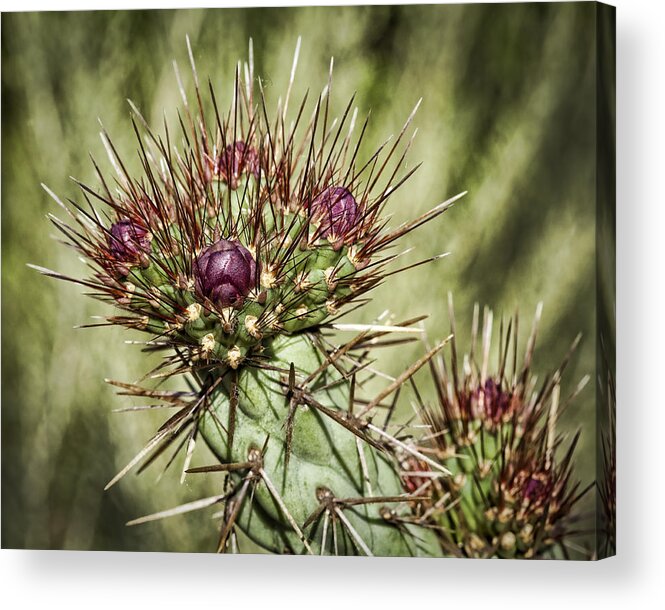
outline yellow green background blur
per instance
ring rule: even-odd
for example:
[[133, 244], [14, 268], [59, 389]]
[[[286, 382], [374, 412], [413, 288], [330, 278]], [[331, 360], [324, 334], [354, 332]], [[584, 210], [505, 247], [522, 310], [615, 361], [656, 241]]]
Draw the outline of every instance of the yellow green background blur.
[[[157, 481], [161, 468], [130, 476], [106, 493], [102, 488], [146, 441], [160, 417], [141, 413], [115, 414], [111, 411], [131, 404], [104, 383], [104, 378], [136, 381], [149, 367], [137, 348], [123, 343], [134, 336], [120, 329], [73, 330], [73, 326], [110, 312], [102, 304], [82, 296], [79, 287], [44, 278], [25, 265], [31, 262], [80, 277], [85, 268], [73, 252], [56, 243], [46, 213], [59, 211], [39, 185], [42, 181], [62, 197], [80, 197], [69, 175], [96, 186], [89, 152], [102, 161], [106, 158], [98, 135], [100, 118], [131, 171], [140, 170], [126, 97], [132, 99], [158, 131], [164, 118], [174, 126], [180, 101], [171, 62], [176, 59], [191, 92], [185, 37], [190, 36], [200, 76], [210, 77], [222, 101], [230, 98], [235, 60], [246, 58], [248, 37], [254, 40], [256, 71], [265, 81], [272, 104], [285, 91], [297, 36], [302, 36], [302, 48], [293, 99], [325, 86], [330, 56], [335, 57], [334, 109], [339, 113], [354, 91], [361, 116], [372, 113], [364, 154], [398, 131], [420, 96], [425, 99], [414, 123], [419, 131], [408, 161], [424, 165], [390, 202], [395, 224], [419, 214], [463, 189], [470, 194], [443, 217], [411, 234], [403, 244], [416, 247], [409, 261], [451, 250], [452, 256], [392, 279], [374, 293], [373, 304], [348, 316], [347, 321], [368, 321], [388, 307], [399, 319], [429, 313], [426, 327], [431, 338], [448, 334], [446, 292], [454, 292], [461, 345], [466, 345], [473, 302], [490, 305], [498, 316], [519, 309], [524, 332], [539, 300], [546, 303], [534, 367], [541, 377], [558, 364], [577, 332], [585, 333], [563, 388], [569, 390], [587, 373], [595, 378], [595, 123], [596, 69], [594, 4], [534, 4], [5, 14], [2, 20], [2, 547], [73, 549], [213, 551], [216, 528], [208, 513], [197, 513], [129, 529], [125, 521], [218, 491], [205, 476], [179, 485], [177, 468]], [[594, 381], [564, 417], [565, 430], [583, 429], [576, 473], [586, 485], [595, 473]], [[383, 352], [380, 366], [394, 375], [422, 354], [421, 345]], [[207, 463], [203, 448], [196, 463]]]

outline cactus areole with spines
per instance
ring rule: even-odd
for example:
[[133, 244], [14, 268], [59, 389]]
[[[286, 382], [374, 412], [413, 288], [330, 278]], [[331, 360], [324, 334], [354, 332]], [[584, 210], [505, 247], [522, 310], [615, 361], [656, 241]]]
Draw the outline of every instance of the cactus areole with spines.
[[[565, 484], [567, 470], [553, 466], [552, 447], [518, 451], [497, 480], [505, 487], [480, 486], [481, 502], [470, 483], [474, 461], [461, 465], [449, 455], [474, 452], [484, 425], [489, 432], [480, 449], [496, 457], [498, 438], [517, 421], [516, 411], [525, 403], [523, 383], [504, 384], [501, 378], [483, 375], [449, 407], [445, 387], [441, 392], [443, 415], [424, 410], [423, 420], [442, 433], [425, 442], [390, 422], [399, 390], [447, 344], [442, 340], [373, 397], [363, 387], [373, 350], [407, 341], [402, 333], [419, 332], [419, 318], [396, 322], [341, 326], [337, 318], [362, 304], [368, 291], [399, 270], [389, 267], [401, 253], [393, 247], [401, 237], [446, 211], [463, 193], [392, 229], [383, 208], [415, 170], [405, 170], [404, 159], [413, 113], [397, 136], [367, 160], [358, 160], [365, 128], [357, 128], [351, 101], [335, 121], [330, 115], [329, 85], [312, 105], [290, 105], [288, 92], [271, 117], [251, 61], [236, 73], [231, 111], [222, 113], [213, 94], [204, 99], [189, 48], [197, 95], [184, 103], [182, 148], [173, 145], [174, 139], [154, 134], [133, 104], [134, 121], [140, 132], [139, 164], [144, 173], [132, 176], [104, 131], [103, 140], [117, 174], [115, 181], [100, 176], [100, 188], [81, 185], [84, 201], [67, 207], [48, 191], [68, 213], [68, 223], [53, 217], [56, 227], [93, 268], [88, 278], [74, 279], [40, 267], [42, 273], [81, 284], [118, 309], [106, 322], [146, 333], [146, 350], [163, 354], [158, 377], [188, 377], [178, 392], [113, 381], [125, 394], [167, 404], [178, 409], [106, 487], [111, 487], [138, 463], [150, 464], [170, 447], [185, 447], [181, 460], [182, 477], [221, 472], [219, 495], [134, 520], [135, 524], [215, 504], [223, 505], [215, 549], [222, 552], [238, 550], [238, 529], [266, 551], [284, 553], [438, 556], [469, 548], [468, 555], [513, 556], [548, 548], [537, 523], [543, 509], [559, 493], [561, 514], [569, 510]], [[215, 464], [195, 465], [200, 458], [194, 447], [202, 438], [218, 459]], [[359, 330], [347, 342], [335, 343], [335, 330]], [[507, 497], [514, 507], [509, 519], [500, 512]], [[527, 431], [546, 444], [535, 420]], [[552, 537], [559, 533], [551, 519], [542, 530]], [[459, 503], [453, 498], [458, 489], [470, 489]], [[491, 527], [480, 523], [494, 509]]]

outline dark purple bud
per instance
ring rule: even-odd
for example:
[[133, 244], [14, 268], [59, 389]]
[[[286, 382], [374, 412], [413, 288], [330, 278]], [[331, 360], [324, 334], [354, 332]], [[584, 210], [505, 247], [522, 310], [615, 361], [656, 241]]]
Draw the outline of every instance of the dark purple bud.
[[313, 219], [320, 223], [316, 236], [327, 238], [345, 238], [354, 228], [359, 218], [359, 208], [351, 192], [343, 187], [329, 187], [323, 191], [312, 201], [311, 210]]
[[484, 386], [481, 391], [477, 392], [477, 399], [482, 391], [483, 397], [483, 416], [495, 424], [499, 424], [511, 411], [513, 404], [513, 399], [512, 394], [501, 389], [500, 385], [490, 378], [486, 380]]
[[259, 159], [256, 150], [252, 147], [247, 145], [242, 141], [237, 141], [233, 144], [229, 144], [226, 148], [220, 155], [216, 162], [215, 171], [229, 185], [232, 190], [238, 188], [238, 182], [243, 173], [250, 173], [258, 178], [259, 172]]
[[238, 242], [221, 239], [205, 249], [195, 262], [193, 268], [196, 290], [200, 297], [207, 298], [220, 307], [240, 306], [251, 289], [255, 286], [257, 269], [256, 264], [250, 252]]
[[527, 501], [533, 505], [538, 505], [545, 502], [550, 493], [552, 487], [550, 479], [547, 474], [542, 472], [527, 476], [522, 488], [522, 495], [525, 501]]
[[111, 252], [116, 260], [127, 262], [134, 262], [141, 258], [142, 254], [149, 253], [151, 249], [151, 236], [148, 230], [142, 226], [128, 219], [122, 219], [111, 226], [110, 234], [108, 236], [108, 244]]

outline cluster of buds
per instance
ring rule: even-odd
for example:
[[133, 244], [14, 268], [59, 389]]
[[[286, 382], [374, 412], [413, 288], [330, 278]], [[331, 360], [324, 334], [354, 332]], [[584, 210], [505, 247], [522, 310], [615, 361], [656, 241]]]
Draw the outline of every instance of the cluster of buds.
[[[227, 146], [214, 164], [219, 170], [205, 183], [207, 175], [188, 175], [186, 181], [176, 186], [190, 185], [190, 190], [179, 193], [182, 201], [190, 204], [201, 199], [193, 192], [199, 189], [210, 196], [203, 215], [197, 208], [183, 209], [165, 193], [153, 199], [154, 205], [146, 206], [143, 196], [133, 197], [131, 187], [119, 201], [110, 201], [119, 217], [110, 227], [98, 226], [87, 240], [76, 245], [103, 268], [95, 279], [124, 307], [137, 317], [125, 319], [126, 324], [165, 336], [191, 353], [192, 359], [225, 363], [234, 368], [252, 353], [260, 354], [262, 340], [278, 333], [293, 332], [316, 326], [339, 311], [344, 304], [377, 282], [373, 274], [362, 276], [358, 273], [367, 263], [368, 248], [363, 249], [363, 239], [371, 227], [364, 225], [360, 206], [348, 188], [335, 186], [325, 187], [308, 196], [296, 212], [291, 211], [292, 201], [276, 201], [270, 197], [270, 188], [261, 185], [259, 173], [246, 158], [256, 159], [254, 148], [237, 141], [234, 154]], [[282, 173], [273, 182], [284, 181]]]
[[[456, 360], [457, 346], [453, 338], [451, 360], [432, 361], [431, 370], [439, 401], [435, 407], [421, 406], [422, 418], [432, 429], [426, 449], [433, 452], [452, 473], [452, 477], [433, 480], [428, 491], [441, 500], [438, 520], [444, 531], [449, 532], [448, 546], [464, 557], [542, 558], [553, 551], [571, 531], [571, 510], [583, 493], [572, 480], [572, 458], [577, 440], [576, 435], [561, 457], [564, 439], [556, 430], [557, 420], [564, 407], [587, 384], [588, 378], [583, 379], [568, 400], [561, 404], [560, 395], [561, 376], [570, 355], [542, 387], [536, 389], [530, 370], [540, 312], [539, 306], [522, 365], [518, 370], [516, 317], [509, 322], [505, 334], [501, 323], [498, 365], [493, 373], [490, 362], [493, 314], [485, 309], [482, 330], [481, 362], [475, 360], [476, 346], [472, 346], [461, 367]], [[478, 336], [479, 310], [477, 306], [474, 311], [472, 337]], [[454, 332], [454, 317], [451, 298], [450, 309], [451, 324]]]
[[196, 145], [173, 156], [135, 108], [136, 120], [148, 132], [140, 160], [147, 173], [138, 180], [128, 174], [105, 133], [104, 140], [118, 175], [119, 190], [110, 191], [102, 177], [102, 192], [83, 186], [85, 198], [97, 197], [115, 218], [110, 224], [79, 206], [72, 213], [75, 226], [53, 220], [71, 244], [91, 262], [96, 272], [82, 283], [93, 288], [102, 299], [111, 298], [127, 315], [109, 317], [107, 322], [147, 331], [167, 349], [176, 348], [190, 367], [237, 367], [261, 358], [267, 340], [276, 335], [312, 329], [342, 314], [344, 307], [378, 284], [384, 276], [383, 269], [395, 256], [380, 256], [397, 238], [445, 210], [445, 205], [391, 232], [380, 215], [388, 195], [395, 191], [395, 169], [384, 185], [375, 188], [388, 168], [396, 147], [392, 147], [378, 172], [370, 173], [370, 164], [355, 169], [355, 154], [348, 160], [352, 130], [343, 137], [344, 120], [339, 121], [336, 134], [318, 134], [329, 119], [316, 111], [298, 143], [299, 124], [272, 126], [253, 103], [252, 82], [237, 79], [235, 89], [249, 93], [235, 104], [236, 116], [223, 121], [215, 106], [214, 121], [210, 123], [201, 105], [197, 116], [190, 116], [185, 140]]
[[[192, 59], [197, 106], [185, 105], [183, 150], [176, 150], [152, 131], [134, 106], [135, 120], [146, 132], [139, 148], [142, 177], [132, 178], [105, 133], [103, 139], [117, 174], [117, 191], [100, 175], [101, 191], [81, 185], [87, 205], [64, 206], [72, 220], [69, 224], [53, 217], [56, 227], [93, 268], [91, 276], [80, 280], [39, 268], [45, 274], [76, 282], [123, 310], [123, 315], [108, 316], [107, 322], [147, 332], [149, 349], [165, 353], [158, 376], [188, 375], [190, 392], [164, 392], [121, 383], [125, 394], [163, 399], [180, 408], [109, 486], [145, 457], [149, 463], [184, 434], [189, 440], [182, 473], [225, 471], [233, 488], [209, 502], [226, 502], [218, 550], [225, 550], [237, 524], [257, 544], [274, 552], [327, 551], [438, 556], [441, 552], [470, 557], [543, 557], [569, 536], [572, 509], [583, 493], [572, 479], [572, 458], [577, 436], [566, 450], [555, 424], [570, 399], [560, 401], [561, 376], [567, 361], [537, 389], [530, 370], [540, 309], [519, 370], [515, 318], [500, 329], [498, 366], [490, 367], [493, 313], [485, 310], [479, 363], [475, 344], [459, 366], [451, 301], [451, 358], [446, 364], [440, 342], [371, 401], [359, 402], [355, 396], [355, 378], [366, 366], [369, 352], [385, 332], [407, 328], [370, 325], [347, 344], [331, 349], [321, 331], [387, 276], [386, 268], [398, 255], [391, 250], [398, 239], [449, 208], [462, 194], [391, 230], [382, 212], [386, 201], [413, 172], [400, 176], [404, 153], [395, 154], [413, 117], [413, 113], [391, 147], [383, 146], [364, 166], [355, 163], [364, 133], [352, 144], [355, 119], [349, 105], [339, 121], [328, 116], [330, 86], [321, 94], [309, 122], [304, 121], [304, 100], [293, 121], [287, 119], [288, 93], [271, 121], [263, 101], [255, 103], [252, 61], [236, 77], [232, 112], [220, 113], [211, 94], [212, 112], [205, 112]], [[386, 398], [428, 363], [439, 402], [433, 407], [420, 403], [420, 414], [429, 433], [406, 444], [372, 422], [372, 411]], [[190, 471], [189, 461], [199, 433], [220, 463]], [[604, 496], [614, 499], [614, 462], [610, 462]], [[475, 308], [472, 337], [478, 337], [479, 309]], [[204, 500], [175, 509], [177, 513], [207, 504]]]

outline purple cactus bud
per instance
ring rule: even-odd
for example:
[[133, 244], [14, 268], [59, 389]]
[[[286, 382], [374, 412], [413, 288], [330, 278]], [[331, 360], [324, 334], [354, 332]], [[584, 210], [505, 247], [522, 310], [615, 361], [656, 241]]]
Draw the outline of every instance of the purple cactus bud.
[[151, 237], [148, 230], [142, 226], [128, 219], [122, 219], [111, 226], [110, 234], [108, 236], [108, 244], [111, 252], [116, 260], [126, 262], [132, 262], [138, 260], [142, 254], [149, 253], [151, 249], [150, 245]]
[[233, 144], [229, 144], [216, 160], [215, 173], [221, 176], [224, 181], [233, 189], [238, 188], [238, 181], [243, 173], [250, 173], [258, 178], [259, 172], [259, 159], [256, 150], [242, 141], [237, 141]]
[[329, 187], [320, 193], [312, 202], [311, 207], [312, 217], [321, 223], [316, 235], [326, 238], [344, 238], [353, 230], [359, 219], [359, 208], [351, 192], [343, 187]]
[[244, 298], [255, 285], [257, 271], [255, 262], [250, 252], [238, 242], [221, 239], [205, 249], [195, 262], [193, 268], [196, 290], [199, 296], [209, 299], [220, 307], [240, 306]]
[[512, 394], [502, 390], [500, 385], [491, 379], [487, 379], [482, 390], [477, 390], [477, 398], [481, 391], [483, 395], [483, 416], [495, 424], [499, 424], [503, 420], [505, 416], [511, 412], [513, 405]]
[[527, 501], [533, 505], [540, 505], [546, 500], [550, 493], [552, 486], [549, 476], [545, 472], [540, 472], [525, 477], [525, 481], [522, 487], [522, 495], [525, 501]]

